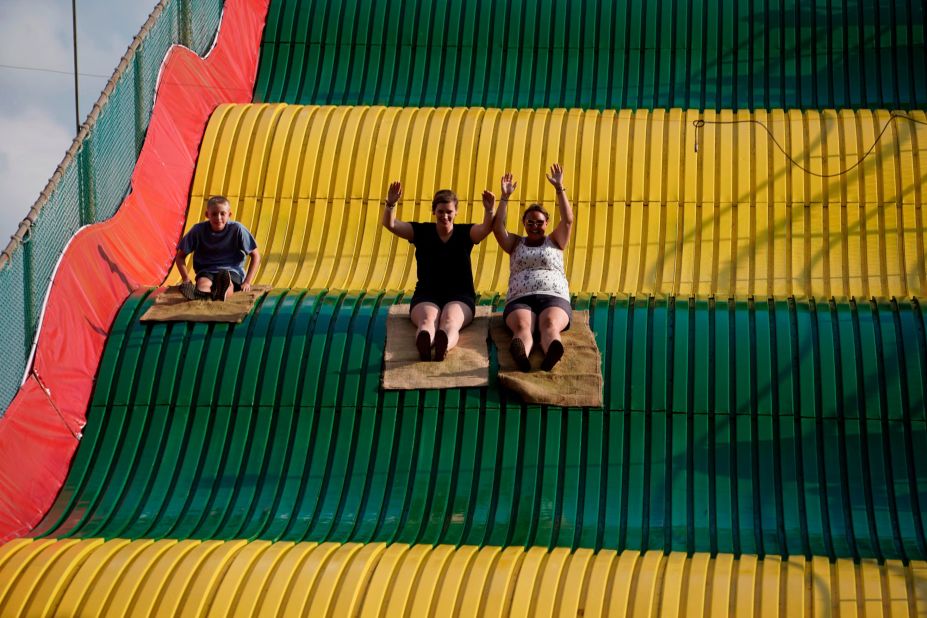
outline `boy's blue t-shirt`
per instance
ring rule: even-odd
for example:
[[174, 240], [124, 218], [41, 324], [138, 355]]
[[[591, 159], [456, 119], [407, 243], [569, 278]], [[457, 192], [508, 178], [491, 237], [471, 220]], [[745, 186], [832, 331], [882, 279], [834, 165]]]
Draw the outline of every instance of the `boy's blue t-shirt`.
[[257, 248], [256, 241], [246, 227], [235, 221], [229, 221], [222, 231], [214, 232], [207, 220], [194, 225], [179, 243], [178, 249], [185, 254], [193, 253], [193, 266], [196, 273], [215, 273], [221, 270], [231, 270], [238, 273], [242, 280], [246, 277], [243, 267], [245, 257]]

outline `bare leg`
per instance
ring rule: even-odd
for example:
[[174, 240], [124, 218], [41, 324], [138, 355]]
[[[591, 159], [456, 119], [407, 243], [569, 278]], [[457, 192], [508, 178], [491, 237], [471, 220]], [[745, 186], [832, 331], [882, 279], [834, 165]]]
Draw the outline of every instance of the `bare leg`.
[[546, 353], [552, 341], [561, 341], [561, 332], [566, 328], [569, 323], [569, 316], [564, 310], [558, 307], [549, 307], [540, 313], [539, 320], [540, 339], [542, 350]]
[[526, 308], [513, 310], [506, 318], [506, 324], [513, 333], [513, 337], [510, 349], [514, 360], [519, 369], [524, 372], [530, 371], [531, 367], [529, 357], [533, 343], [533, 333], [535, 317], [532, 311]]
[[440, 311], [437, 305], [427, 302], [422, 302], [415, 305], [411, 312], [410, 316], [413, 323], [417, 329], [417, 333], [425, 330], [433, 340]]
[[469, 306], [459, 301], [453, 301], [445, 305], [441, 313], [439, 321], [439, 328], [444, 331], [447, 337], [447, 351], [453, 349], [458, 343], [460, 330], [467, 325], [473, 320], [473, 313]]
[[207, 294], [210, 294], [212, 289], [212, 280], [207, 277], [200, 277], [196, 279], [196, 285], [197, 291]]
[[556, 364], [560, 361], [564, 353], [561, 337], [562, 330], [566, 328], [569, 323], [569, 316], [564, 310], [558, 307], [550, 307], [541, 312], [539, 319], [539, 326], [542, 349], [546, 355], [540, 369], [550, 372]]
[[526, 351], [529, 355], [533, 345], [533, 334], [535, 317], [533, 313], [529, 308], [513, 310], [506, 318], [506, 324], [512, 332], [514, 338], [520, 339], [524, 344]]
[[427, 302], [423, 302], [415, 305], [412, 309], [410, 315], [411, 319], [417, 330], [416, 339], [416, 347], [419, 353], [420, 360], [425, 361], [430, 360], [430, 350], [434, 339], [436, 326], [440, 311], [437, 305]]

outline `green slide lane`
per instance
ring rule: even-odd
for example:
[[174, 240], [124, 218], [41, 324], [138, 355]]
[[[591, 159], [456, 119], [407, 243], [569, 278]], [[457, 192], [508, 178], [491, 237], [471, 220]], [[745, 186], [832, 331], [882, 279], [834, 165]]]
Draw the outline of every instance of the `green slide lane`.
[[924, 314], [919, 302], [729, 301], [611, 297], [575, 299], [575, 307], [588, 310], [603, 360], [605, 407], [586, 409], [525, 405], [507, 398], [492, 378], [489, 388], [387, 392], [379, 388], [388, 307], [403, 299], [395, 294], [272, 290], [242, 324], [143, 324], [137, 319], [151, 302], [147, 292], [134, 294], [119, 313], [106, 348], [85, 431], [64, 488], [35, 535], [79, 537], [324, 540], [649, 549], [757, 554], [925, 559], [924, 515], [927, 440]]
[[922, 79], [925, 39], [923, 2], [892, 0], [877, 3], [848, 0], [702, 2], [579, 0], [566, 3], [549, 0], [490, 0], [434, 2], [430, 0], [273, 0], [263, 39], [254, 101], [344, 105], [437, 106], [616, 109], [684, 108], [689, 109], [919, 109], [927, 105], [927, 81]]

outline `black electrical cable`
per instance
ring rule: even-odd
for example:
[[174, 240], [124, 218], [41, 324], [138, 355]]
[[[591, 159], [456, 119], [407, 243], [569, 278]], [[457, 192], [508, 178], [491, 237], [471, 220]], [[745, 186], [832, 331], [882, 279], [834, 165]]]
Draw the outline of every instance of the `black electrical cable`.
[[892, 112], [873, 143], [862, 157], [855, 163], [848, 168], [834, 173], [824, 174], [810, 170], [796, 161], [792, 157], [781, 145], [767, 126], [761, 121], [754, 119], [747, 119], [726, 121], [697, 119], [691, 122], [696, 129], [695, 151], [698, 151], [698, 130], [707, 124], [721, 125], [746, 123], [759, 125], [766, 131], [772, 141], [792, 165], [811, 175], [822, 178], [829, 178], [847, 174], [860, 165], [872, 152], [893, 120], [898, 119], [905, 119], [914, 123], [927, 125], [927, 122], [920, 120], [899, 112]]

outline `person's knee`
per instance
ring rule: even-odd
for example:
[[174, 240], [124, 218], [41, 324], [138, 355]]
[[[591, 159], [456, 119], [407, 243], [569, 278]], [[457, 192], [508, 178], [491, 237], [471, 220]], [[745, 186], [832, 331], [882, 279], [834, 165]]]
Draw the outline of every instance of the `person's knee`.
[[411, 318], [414, 324], [418, 327], [433, 330], [437, 321], [439, 314], [437, 307], [423, 304], [415, 307], [411, 314]]
[[539, 318], [539, 329], [548, 332], [560, 332], [565, 328], [569, 321], [568, 315], [561, 311], [550, 310], [543, 313]]
[[443, 330], [459, 330], [463, 325], [465, 320], [464, 316], [451, 314], [442, 314], [441, 318], [439, 322], [440, 326]]
[[455, 301], [445, 305], [441, 313], [440, 322], [442, 328], [446, 327], [460, 329], [471, 321], [473, 316], [473, 311], [466, 305], [460, 302]]
[[440, 315], [438, 319], [438, 322], [442, 329], [451, 326], [458, 321], [456, 316], [446, 308]]
[[512, 314], [507, 322], [511, 330], [518, 332], [531, 331], [532, 329], [532, 319], [530, 315], [525, 316]]
[[541, 317], [539, 321], [539, 328], [544, 331], [560, 331], [560, 321], [557, 317], [546, 315]]

